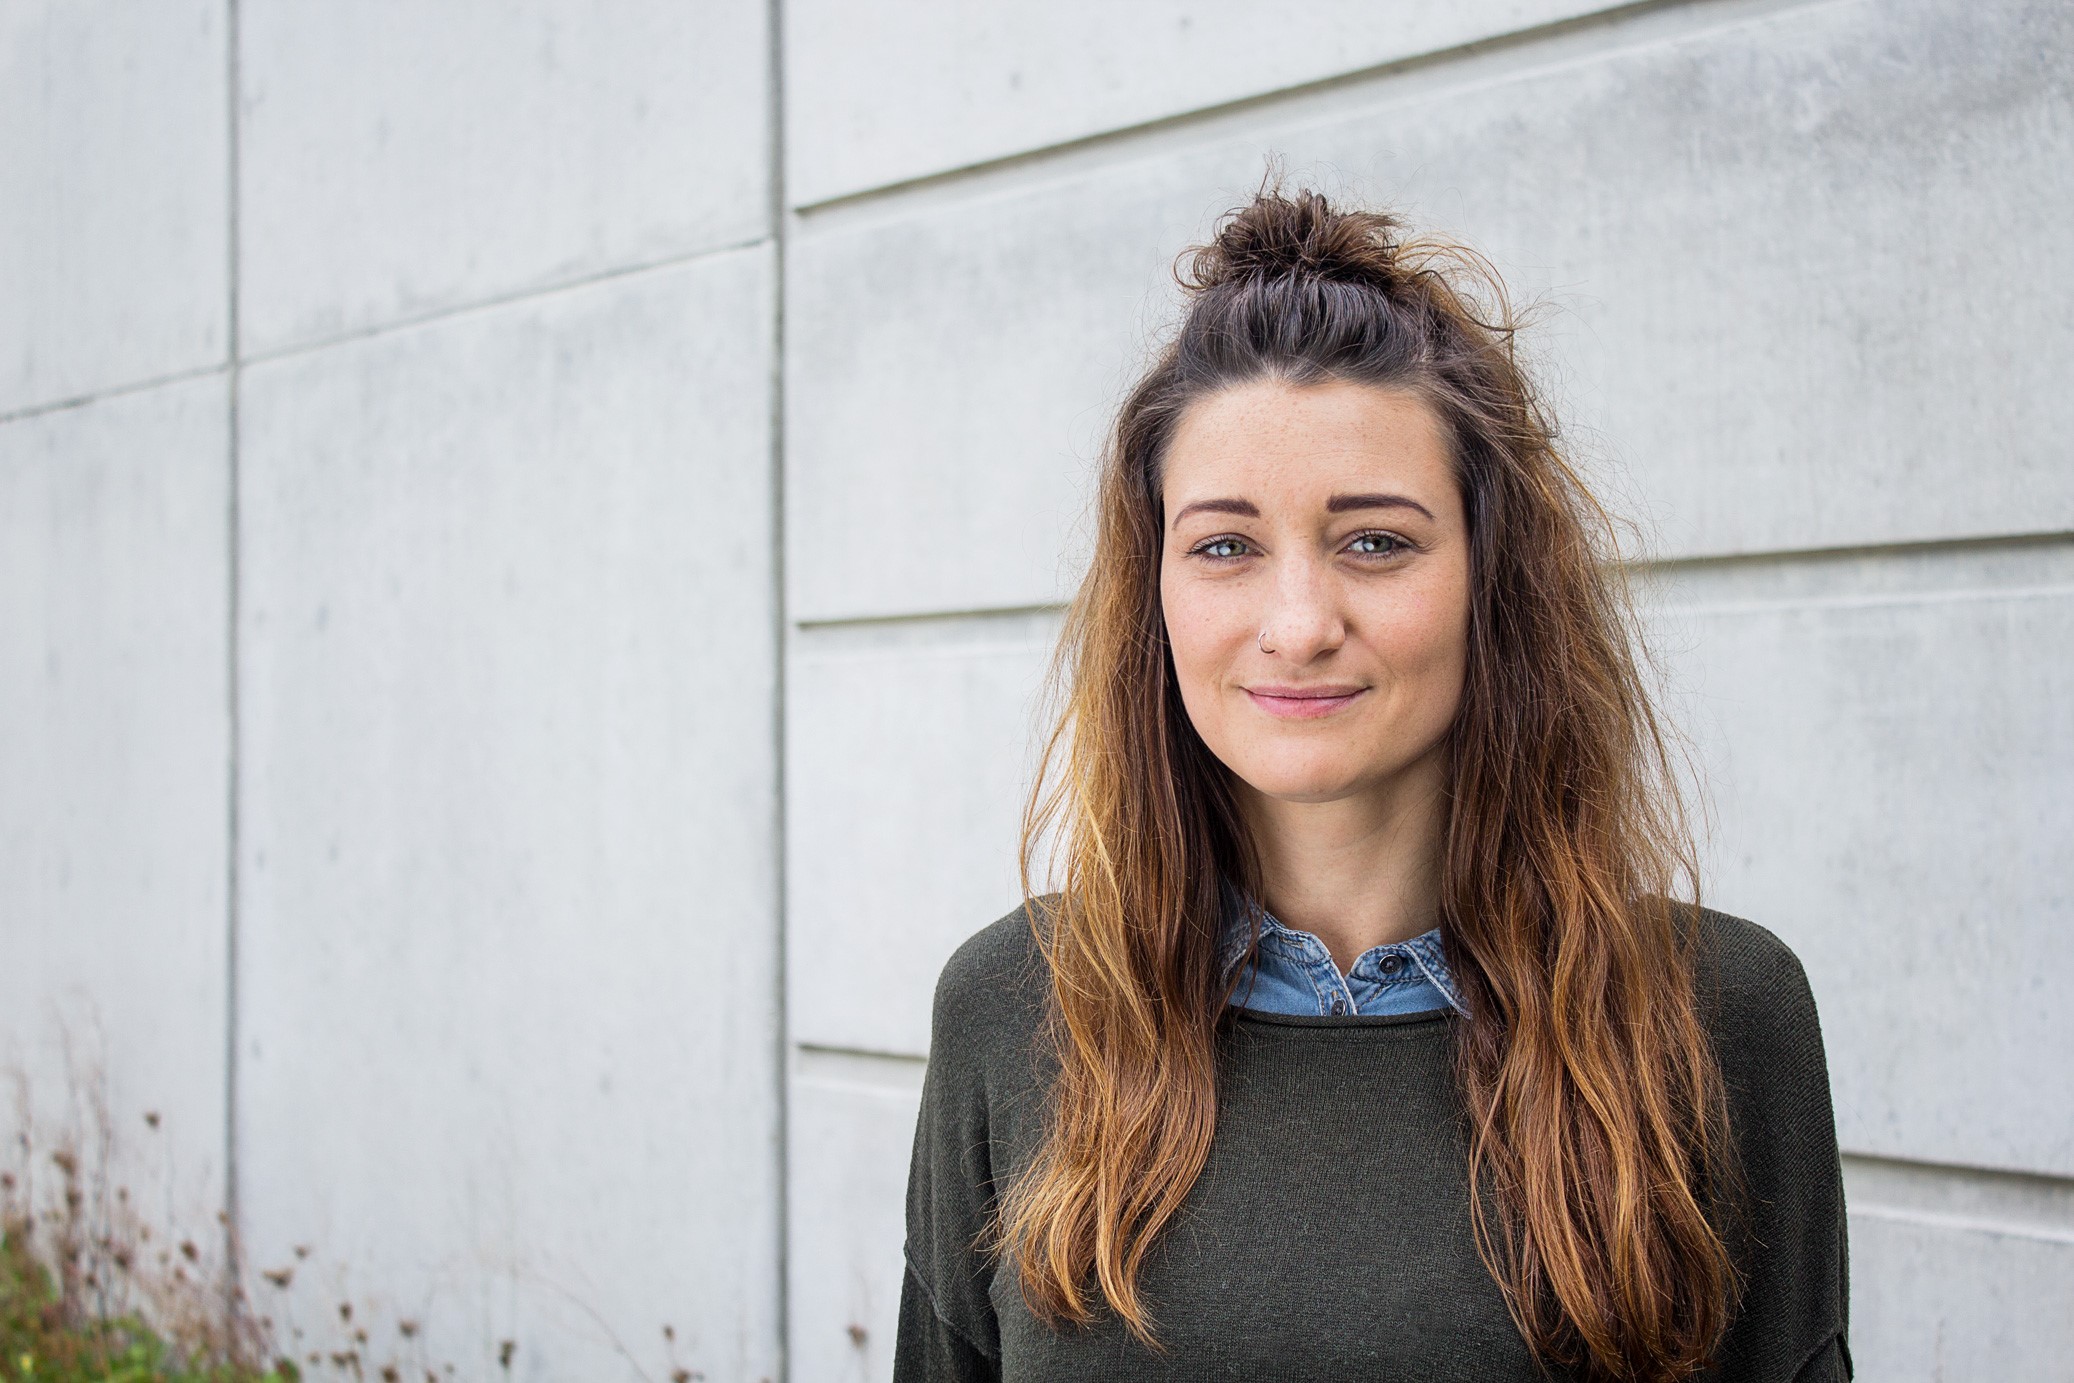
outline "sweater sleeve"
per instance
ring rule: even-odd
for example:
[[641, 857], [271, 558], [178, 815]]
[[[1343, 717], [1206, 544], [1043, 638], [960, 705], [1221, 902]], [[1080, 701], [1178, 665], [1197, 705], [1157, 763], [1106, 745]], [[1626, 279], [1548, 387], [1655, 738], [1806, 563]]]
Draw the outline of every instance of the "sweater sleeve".
[[994, 1113], [990, 1101], [988, 1053], [997, 1044], [1004, 1007], [1003, 938], [1013, 934], [999, 924], [974, 936], [953, 955], [940, 976], [933, 1000], [930, 1048], [912, 1154], [906, 1205], [906, 1267], [895, 1347], [895, 1383], [962, 1383], [999, 1377], [999, 1331], [989, 1292], [993, 1266], [981, 1244], [994, 1210]]
[[1740, 1304], [1719, 1358], [1721, 1383], [1841, 1383], [1853, 1374], [1848, 1344], [1848, 1238], [1842, 1174], [1824, 1047], [1814, 997], [1798, 958], [1770, 932], [1745, 921], [1717, 917], [1720, 942], [1715, 1039], [1727, 1089], [1730, 1129], [1742, 1163], [1741, 1214], [1730, 1235], [1744, 1274]]
[[1816, 1349], [1794, 1377], [1794, 1383], [1845, 1383], [1852, 1378], [1852, 1362], [1841, 1331]]
[[1000, 1373], [996, 1363], [981, 1352], [941, 1316], [927, 1288], [910, 1263], [905, 1274], [900, 1299], [893, 1368], [894, 1383], [997, 1383]]

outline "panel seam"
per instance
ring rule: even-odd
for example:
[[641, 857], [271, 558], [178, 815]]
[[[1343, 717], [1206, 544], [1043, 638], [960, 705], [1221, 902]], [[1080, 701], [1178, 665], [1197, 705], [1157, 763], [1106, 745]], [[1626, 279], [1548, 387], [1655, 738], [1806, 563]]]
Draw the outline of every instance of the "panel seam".
[[1699, 24], [1733, 24], [1776, 11], [1811, 8], [1834, 0], [1616, 0], [1599, 8], [1479, 36], [1321, 76], [1296, 80], [1267, 90], [1238, 95], [1039, 144], [975, 158], [968, 162], [894, 177], [886, 181], [826, 194], [802, 204], [797, 211], [808, 220], [885, 203], [1030, 166], [1041, 168], [1063, 157], [1115, 150], [1120, 158], [1130, 158], [1138, 142], [1259, 113], [1270, 119], [1295, 103], [1509, 52], [1530, 52], [1541, 45], [1602, 29], [1614, 30], [1665, 11], [1686, 12]]
[[775, 1252], [774, 1315], [777, 1378], [783, 1383], [790, 1379], [790, 1066], [787, 874], [787, 645], [785, 482], [785, 361], [787, 217], [785, 167], [784, 17], [782, 0], [767, 0], [767, 96], [766, 119], [767, 197], [772, 259], [768, 440], [772, 646], [772, 771], [773, 967], [775, 1116], [774, 1121]]
[[577, 276], [538, 283], [379, 322], [325, 336], [295, 341], [250, 354], [243, 363], [269, 364], [457, 319], [604, 285], [645, 274], [676, 270], [706, 259], [758, 249], [770, 238], [761, 232], [753, 238], [707, 246], [652, 260], [613, 266]]
[[226, 787], [225, 898], [224, 1195], [223, 1222], [227, 1308], [234, 1325], [241, 1325], [244, 1317], [242, 1226], [238, 1132], [240, 1109], [240, 870], [242, 710], [240, 692], [241, 547], [240, 534], [240, 399], [242, 342], [240, 332], [240, 0], [226, 0], [226, 333], [227, 343], [226, 427], [226, 583], [225, 654], [227, 736], [225, 774]]

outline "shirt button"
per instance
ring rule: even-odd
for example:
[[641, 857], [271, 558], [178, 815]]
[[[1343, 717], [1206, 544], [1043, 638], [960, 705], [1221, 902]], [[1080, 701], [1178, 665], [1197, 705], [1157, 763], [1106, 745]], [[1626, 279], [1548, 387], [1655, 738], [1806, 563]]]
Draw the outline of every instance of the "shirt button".
[[1344, 999], [1335, 997], [1332, 1002], [1331, 1011], [1335, 1015], [1346, 1015], [1348, 1011], [1347, 1005]]
[[1380, 964], [1381, 971], [1387, 976], [1395, 976], [1402, 972], [1405, 967], [1405, 961], [1403, 956], [1393, 954], [1383, 957]]

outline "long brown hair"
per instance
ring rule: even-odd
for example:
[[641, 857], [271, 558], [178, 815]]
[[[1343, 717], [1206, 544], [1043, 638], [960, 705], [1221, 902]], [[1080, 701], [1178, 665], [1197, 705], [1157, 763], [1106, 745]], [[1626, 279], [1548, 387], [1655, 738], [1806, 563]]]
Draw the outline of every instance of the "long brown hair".
[[1457, 1045], [1476, 1242], [1526, 1340], [1544, 1360], [1608, 1380], [1676, 1380], [1704, 1366], [1732, 1311], [1735, 1275], [1716, 1210], [1732, 1177], [1719, 1070], [1698, 1015], [1689, 936], [1699, 877], [1664, 730], [1651, 709], [1608, 517], [1558, 451], [1555, 428], [1514, 349], [1520, 322], [1488, 261], [1452, 241], [1404, 238], [1392, 214], [1335, 210], [1320, 195], [1264, 190], [1185, 261], [1186, 317], [1121, 408], [1099, 482], [1093, 562], [1067, 615], [1051, 673], [1062, 702], [1024, 818], [1020, 868], [1026, 898], [1040, 841], [1050, 841], [1061, 891], [1032, 913], [1050, 974], [1058, 1070], [1041, 1148], [1002, 1196], [994, 1244], [1012, 1257], [1031, 1309], [1053, 1324], [1091, 1319], [1090, 1284], [1139, 1339], [1158, 1347], [1138, 1273], [1154, 1237], [1174, 1218], [1204, 1166], [1216, 1123], [1215, 1051], [1233, 980], [1217, 966], [1222, 877], [1257, 897], [1262, 873], [1226, 771], [1192, 729], [1175, 681], [1159, 597], [1162, 454], [1185, 408], [1203, 395], [1246, 380], [1354, 381], [1413, 392], [1445, 422], [1472, 538], [1467, 678], [1452, 732], [1440, 926], [1468, 1011]]

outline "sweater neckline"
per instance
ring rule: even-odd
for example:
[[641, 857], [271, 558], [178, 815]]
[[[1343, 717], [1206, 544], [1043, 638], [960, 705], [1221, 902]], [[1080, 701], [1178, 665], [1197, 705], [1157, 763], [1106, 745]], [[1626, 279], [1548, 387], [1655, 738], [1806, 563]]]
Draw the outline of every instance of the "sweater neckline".
[[1444, 1008], [1401, 1014], [1364, 1014], [1330, 1015], [1290, 1014], [1234, 1006], [1230, 1011], [1236, 1021], [1273, 1027], [1358, 1030], [1431, 1025], [1438, 1029], [1459, 1017], [1453, 1010]]

